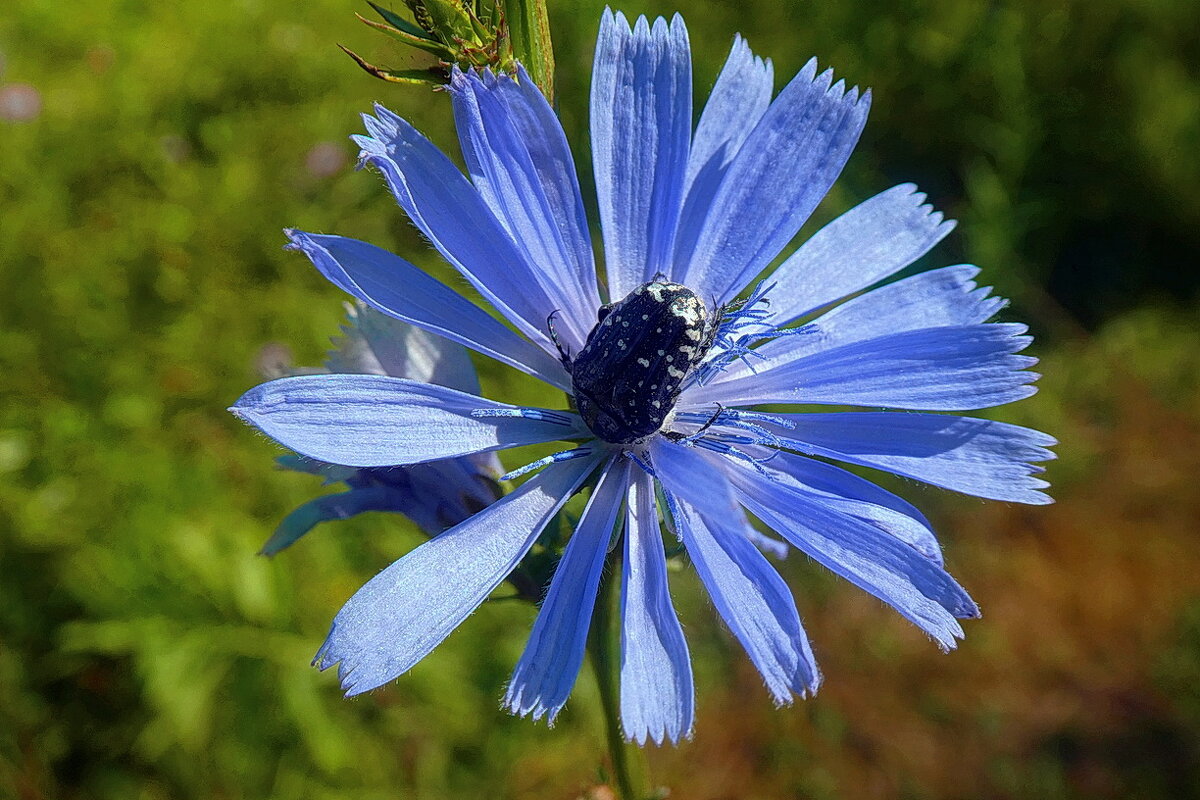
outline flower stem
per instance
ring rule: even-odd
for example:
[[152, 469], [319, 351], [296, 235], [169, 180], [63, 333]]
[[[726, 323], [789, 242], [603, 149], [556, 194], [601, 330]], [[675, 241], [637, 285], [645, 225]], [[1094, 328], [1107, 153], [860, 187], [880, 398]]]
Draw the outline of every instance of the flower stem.
[[620, 601], [620, 557], [618, 548], [610, 557], [609, 567], [601, 582], [588, 643], [588, 649], [597, 680], [606, 727], [606, 736], [618, 795], [621, 800], [648, 800], [649, 792], [646, 786], [645, 756], [640, 748], [626, 741], [621, 728], [619, 713], [620, 638], [621, 626]]

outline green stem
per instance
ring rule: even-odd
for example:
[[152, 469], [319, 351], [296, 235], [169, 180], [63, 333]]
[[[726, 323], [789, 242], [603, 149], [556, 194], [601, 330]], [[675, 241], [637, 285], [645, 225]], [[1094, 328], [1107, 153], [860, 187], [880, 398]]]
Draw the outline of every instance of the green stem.
[[514, 56], [523, 63], [528, 73], [550, 103], [554, 104], [554, 58], [550, 35], [546, 0], [502, 0]]
[[619, 799], [624, 800], [645, 800], [649, 797], [644, 754], [640, 748], [626, 741], [621, 727], [619, 713], [620, 637], [621, 625], [620, 602], [620, 561], [618, 549], [610, 558], [610, 566], [601, 582], [588, 643], [588, 649], [596, 676], [606, 725], [606, 737]]

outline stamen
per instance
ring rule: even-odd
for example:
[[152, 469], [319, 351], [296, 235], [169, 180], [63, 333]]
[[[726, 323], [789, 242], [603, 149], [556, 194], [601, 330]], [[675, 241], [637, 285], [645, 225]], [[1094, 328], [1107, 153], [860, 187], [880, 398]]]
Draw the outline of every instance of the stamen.
[[735, 409], [727, 409], [726, 414], [734, 419], [745, 420], [757, 420], [782, 427], [786, 429], [793, 430], [797, 427], [795, 423], [791, 421], [769, 413]]
[[581, 447], [570, 450], [562, 451], [532, 462], [500, 476], [499, 480], [507, 481], [554, 463], [558, 463], [585, 457], [591, 455], [592, 449], [585, 447]]
[[624, 450], [623, 453], [652, 477], [657, 477], [656, 473], [648, 457], [645, 461], [636, 453], [631, 450]]
[[696, 441], [696, 446], [724, 455], [744, 461], [752, 466], [761, 474], [773, 480], [771, 474], [761, 465], [776, 455], [778, 451], [772, 451], [771, 455], [764, 459], [757, 459], [750, 454], [710, 437]]
[[748, 421], [745, 417], [755, 418], [771, 421], [767, 415], [750, 412], [740, 412], [735, 409], [726, 409], [722, 407], [718, 413], [711, 416], [696, 411], [679, 413], [676, 418], [681, 421], [696, 424], [704, 423], [698, 431], [680, 441], [687, 443], [694, 442], [704, 436], [709, 427], [715, 424], [744, 431], [755, 434], [756, 438], [749, 438], [721, 431], [710, 434], [719, 440], [733, 441], [737, 443], [764, 445], [777, 448], [783, 447], [781, 438], [761, 425]]
[[681, 513], [676, 500], [673, 494], [663, 488], [660, 494], [665, 501], [667, 513], [663, 515], [663, 522], [670, 532], [674, 534], [677, 538], [682, 539], [678, 526], [677, 520], [681, 518]]
[[472, 410], [470, 415], [477, 418], [496, 417], [517, 417], [541, 421], [570, 427], [573, 423], [571, 418], [564, 414], [550, 410], [534, 408], [506, 408], [484, 408]]
[[759, 283], [746, 300], [733, 302], [725, 307], [707, 361], [695, 369], [688, 378], [687, 385], [704, 385], [735, 362], [742, 361], [752, 373], [756, 371], [749, 358], [765, 359], [752, 348], [763, 340], [804, 332], [804, 327], [796, 329], [784, 329], [769, 322], [771, 315], [767, 295], [776, 285]]

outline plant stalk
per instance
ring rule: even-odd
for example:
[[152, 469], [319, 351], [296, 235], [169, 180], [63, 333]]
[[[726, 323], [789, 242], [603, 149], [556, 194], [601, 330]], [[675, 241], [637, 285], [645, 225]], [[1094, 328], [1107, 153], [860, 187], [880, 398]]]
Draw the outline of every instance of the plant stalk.
[[620, 800], [646, 800], [650, 797], [644, 753], [638, 746], [626, 741], [620, 723], [620, 693], [619, 689], [620, 667], [621, 617], [620, 606], [621, 562], [619, 547], [610, 557], [609, 567], [601, 581], [588, 642], [590, 659], [595, 672], [606, 726], [606, 738], [612, 764], [613, 775]]

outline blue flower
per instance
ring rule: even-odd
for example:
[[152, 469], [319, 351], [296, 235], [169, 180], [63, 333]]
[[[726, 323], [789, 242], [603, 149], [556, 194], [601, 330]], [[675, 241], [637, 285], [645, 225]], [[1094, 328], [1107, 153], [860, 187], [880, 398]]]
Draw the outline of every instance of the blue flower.
[[[344, 483], [348, 490], [310, 500], [287, 515], [260, 552], [272, 556], [290, 546], [321, 522], [344, 519], [372, 510], [405, 514], [430, 537], [460, 522], [499, 498], [497, 479], [503, 471], [495, 453], [488, 452], [399, 467], [353, 468], [293, 455], [281, 456], [277, 461], [282, 468], [323, 477], [326, 484]], [[463, 347], [376, 311], [360, 302], [348, 307], [348, 318], [335, 349], [329, 353], [324, 370], [305, 368], [289, 371], [293, 374], [376, 374], [429, 382], [464, 391], [479, 393], [478, 377]]]
[[[409, 219], [513, 328], [395, 255], [356, 240], [290, 231], [291, 244], [341, 289], [383, 313], [451, 339], [564, 390], [580, 412], [520, 407], [432, 384], [375, 375], [299, 375], [258, 386], [238, 401], [235, 413], [284, 445], [314, 459], [363, 468], [419, 463], [559, 440], [573, 443], [513, 492], [408, 554], [368, 582], [340, 611], [316, 660], [323, 669], [336, 664], [347, 694], [362, 693], [400, 676], [439, 644], [515, 568], [562, 505], [588, 483], [591, 496], [562, 557], [504, 700], [512, 712], [553, 719], [565, 703], [579, 671], [598, 587], [616, 524], [622, 565], [621, 715], [626, 736], [641, 743], [688, 736], [693, 722], [693, 681], [687, 647], [669, 595], [660, 517], [680, 539], [717, 609], [780, 704], [816, 691], [821, 679], [791, 594], [765, 555], [791, 546], [889, 604], [947, 650], [964, 634], [958, 620], [979, 616], [975, 602], [945, 570], [930, 524], [913, 505], [829, 461], [875, 468], [980, 497], [1031, 503], [1049, 502], [1035, 462], [1052, 458], [1050, 436], [1012, 425], [948, 414], [1000, 405], [1034, 393], [1024, 325], [989, 322], [1003, 303], [975, 284], [976, 267], [950, 266], [879, 285], [929, 251], [951, 228], [909, 184], [882, 192], [835, 219], [788, 256], [761, 284], [750, 286], [781, 254], [836, 179], [864, 127], [870, 98], [809, 63], [773, 100], [773, 70], [738, 37], [693, 132], [690, 49], [683, 20], [648, 22], [606, 12], [601, 21], [591, 89], [591, 137], [607, 282], [601, 289], [572, 157], [554, 112], [527, 77], [455, 72], [450, 89], [467, 176], [409, 124], [381, 107], [367, 120], [361, 160], [379, 170]], [[755, 411], [762, 404], [853, 406], [872, 410], [820, 413]], [[775, 532], [782, 543], [749, 525], [747, 510]]]

